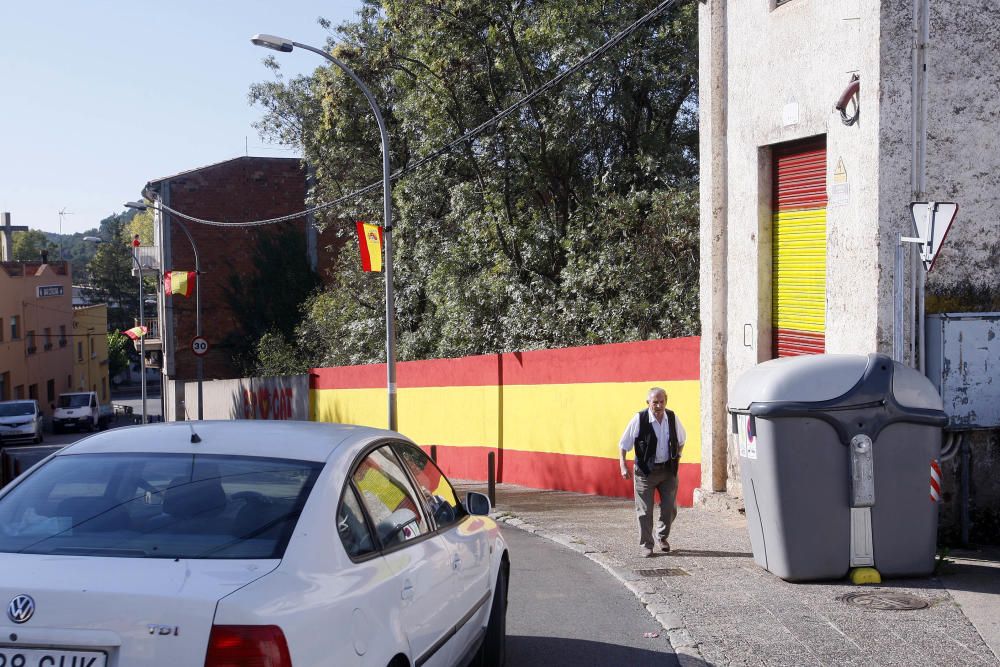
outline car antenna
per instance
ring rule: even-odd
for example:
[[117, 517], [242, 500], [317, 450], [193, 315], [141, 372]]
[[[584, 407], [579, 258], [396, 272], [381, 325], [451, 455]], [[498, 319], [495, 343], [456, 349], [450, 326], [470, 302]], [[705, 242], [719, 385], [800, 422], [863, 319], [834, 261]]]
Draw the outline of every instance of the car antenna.
[[191, 436], [190, 443], [201, 443], [201, 438], [195, 431], [189, 415], [186, 408], [186, 403], [182, 401], [182, 404], [187, 422], [191, 432]]

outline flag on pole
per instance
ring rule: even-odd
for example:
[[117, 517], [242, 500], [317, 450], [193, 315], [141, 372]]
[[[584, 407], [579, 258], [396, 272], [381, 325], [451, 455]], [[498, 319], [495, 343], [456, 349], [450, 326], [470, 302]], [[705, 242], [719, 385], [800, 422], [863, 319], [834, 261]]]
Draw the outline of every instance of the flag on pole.
[[382, 226], [357, 221], [356, 225], [358, 234], [362, 267], [363, 271], [368, 272], [372, 271], [377, 272], [382, 272]]
[[167, 295], [180, 295], [189, 298], [193, 291], [197, 274], [192, 271], [170, 271], [164, 273], [164, 293]]
[[137, 340], [144, 336], [148, 333], [148, 328], [144, 326], [137, 326], [127, 330], [123, 333], [133, 340]]

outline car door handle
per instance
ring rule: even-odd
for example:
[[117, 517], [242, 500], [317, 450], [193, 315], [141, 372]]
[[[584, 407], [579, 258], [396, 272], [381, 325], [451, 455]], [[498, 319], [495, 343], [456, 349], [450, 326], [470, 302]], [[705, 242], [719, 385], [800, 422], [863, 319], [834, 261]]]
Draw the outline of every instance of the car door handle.
[[457, 553], [452, 560], [452, 566], [453, 570], [459, 570], [461, 566], [462, 559]]
[[412, 584], [409, 580], [405, 580], [403, 586], [401, 593], [401, 598], [404, 600], [412, 600], [414, 593], [414, 589]]

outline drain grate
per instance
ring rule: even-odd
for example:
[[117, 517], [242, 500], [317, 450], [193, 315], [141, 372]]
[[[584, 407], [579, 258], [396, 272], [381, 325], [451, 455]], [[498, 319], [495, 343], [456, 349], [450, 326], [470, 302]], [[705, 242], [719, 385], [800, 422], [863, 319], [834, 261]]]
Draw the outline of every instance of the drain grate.
[[681, 568], [658, 568], [656, 569], [648, 569], [636, 570], [637, 574], [647, 577], [685, 576], [689, 576], [688, 572]]
[[881, 610], [915, 610], [927, 608], [930, 604], [927, 600], [911, 594], [887, 592], [879, 592], [877, 593], [849, 593], [838, 597], [837, 600], [853, 605], [870, 609]]

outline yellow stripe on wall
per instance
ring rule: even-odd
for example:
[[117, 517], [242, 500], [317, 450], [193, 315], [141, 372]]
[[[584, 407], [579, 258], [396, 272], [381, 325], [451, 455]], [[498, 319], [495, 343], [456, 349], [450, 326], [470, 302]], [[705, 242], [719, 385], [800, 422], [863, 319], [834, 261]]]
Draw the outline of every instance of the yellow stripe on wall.
[[[662, 386], [668, 393], [668, 407], [676, 412], [683, 424], [687, 435], [682, 462], [700, 463], [699, 384], [697, 380], [667, 382], [553, 384], [536, 385], [486, 386], [400, 388], [397, 395], [399, 430], [419, 444], [431, 445], [499, 447], [502, 431], [503, 449], [617, 459], [617, 445], [628, 419], [645, 405], [646, 392], [652, 385]], [[315, 420], [386, 427], [386, 395], [384, 389], [313, 389]], [[500, 424], [501, 405], [504, 420]]]

